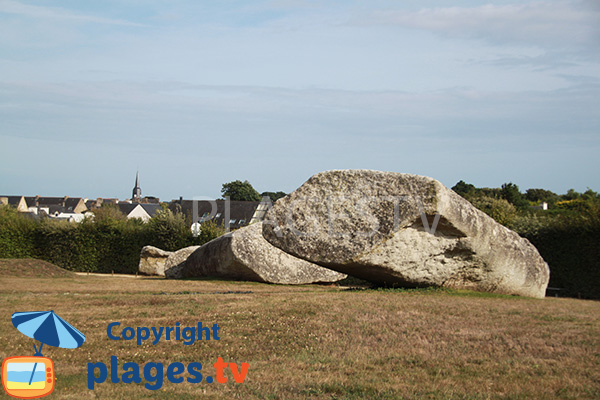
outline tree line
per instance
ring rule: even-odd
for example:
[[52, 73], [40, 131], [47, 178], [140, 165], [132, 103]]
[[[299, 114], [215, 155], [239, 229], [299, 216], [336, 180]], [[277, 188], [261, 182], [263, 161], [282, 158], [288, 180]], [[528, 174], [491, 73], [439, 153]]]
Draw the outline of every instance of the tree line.
[[[505, 183], [499, 188], [478, 188], [461, 180], [452, 189], [500, 223], [515, 231], [532, 242], [550, 267], [550, 287], [556, 289], [553, 293], [567, 296], [600, 299], [600, 194], [588, 188], [583, 194], [571, 189], [560, 195], [545, 189], [531, 189], [521, 192], [518, 186], [512, 183]], [[538, 206], [542, 203], [547, 203], [547, 210]]]
[[223, 197], [228, 197], [234, 201], [261, 201], [264, 197], [268, 197], [273, 202], [274, 202], [281, 198], [286, 196], [286, 193], [281, 191], [275, 192], [266, 192], [260, 193], [252, 186], [248, 180], [242, 181], [236, 180], [222, 185], [221, 193]]

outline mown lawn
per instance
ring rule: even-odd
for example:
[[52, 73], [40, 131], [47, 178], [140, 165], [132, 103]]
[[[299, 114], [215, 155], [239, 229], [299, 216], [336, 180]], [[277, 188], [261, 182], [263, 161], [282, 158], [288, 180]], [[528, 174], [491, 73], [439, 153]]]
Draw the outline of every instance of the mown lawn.
[[[411, 398], [436, 399], [600, 399], [600, 302], [551, 298], [542, 300], [451, 291], [348, 290], [331, 286], [310, 285], [297, 287], [211, 280], [173, 281], [160, 279], [69, 275], [41, 276], [0, 275], [0, 357], [32, 355], [34, 341], [19, 333], [11, 324], [11, 313], [18, 311], [53, 310], [84, 333], [88, 339], [81, 348], [72, 350], [44, 346], [44, 355], [53, 359], [57, 374], [56, 389], [49, 398], [81, 399], [92, 398], [115, 399], [231, 399], [398, 399]], [[88, 390], [87, 362], [109, 364], [112, 355], [117, 356], [121, 376], [123, 363], [135, 362], [142, 368], [149, 362], [171, 363], [203, 363], [203, 375], [215, 377], [214, 362], [221, 356], [225, 362], [250, 363], [245, 383], [235, 383], [230, 371], [226, 371], [227, 383], [171, 383], [165, 378], [160, 390], [150, 391], [141, 384], [111, 383], [109, 379]], [[119, 321], [122, 327], [181, 327], [218, 324], [221, 340], [199, 341], [189, 346], [175, 340], [138, 345], [133, 341], [111, 341], [106, 334], [107, 324]]]

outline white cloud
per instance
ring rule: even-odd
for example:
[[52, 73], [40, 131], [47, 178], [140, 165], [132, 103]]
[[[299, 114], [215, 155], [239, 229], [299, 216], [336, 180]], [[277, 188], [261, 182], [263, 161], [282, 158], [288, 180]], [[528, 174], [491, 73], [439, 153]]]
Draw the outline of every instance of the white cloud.
[[431, 8], [414, 11], [397, 10], [377, 11], [355, 22], [366, 24], [390, 24], [410, 28], [423, 29], [444, 35], [482, 39], [499, 44], [515, 44], [523, 45], [571, 47], [576, 46], [598, 45], [600, 34], [600, 9], [590, 2], [574, 1], [542, 1], [522, 4], [496, 5], [489, 4], [476, 7], [463, 7]]
[[30, 5], [11, 0], [0, 0], [0, 13], [21, 15], [26, 17], [40, 19], [55, 19], [86, 23], [92, 23], [127, 26], [135, 26], [140, 27], [145, 25], [123, 20], [113, 19], [81, 14], [73, 13], [65, 9], [56, 7], [47, 7]]

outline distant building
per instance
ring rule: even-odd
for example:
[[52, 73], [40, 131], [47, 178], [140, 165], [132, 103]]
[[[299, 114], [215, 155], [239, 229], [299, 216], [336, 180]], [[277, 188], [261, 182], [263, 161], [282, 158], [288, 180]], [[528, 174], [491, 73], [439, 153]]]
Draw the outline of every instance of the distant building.
[[81, 214], [87, 211], [89, 211], [88, 210], [85, 204], [85, 199], [78, 197], [76, 198], [67, 198], [65, 205], [66, 211], [72, 213]]
[[87, 214], [77, 213], [62, 212], [55, 216], [54, 218], [60, 220], [66, 220], [70, 222], [81, 222], [85, 219], [86, 215]]
[[134, 203], [160, 204], [160, 199], [154, 196], [150, 196], [142, 197], [142, 191], [139, 182], [139, 170], [136, 175], [135, 185], [132, 192], [132, 196], [129, 202]]
[[142, 199], [142, 193], [141, 188], [139, 185], [139, 170], [136, 174], [136, 178], [135, 185], [133, 189], [131, 201], [134, 202], [140, 203]]
[[539, 210], [548, 210], [548, 204], [547, 202], [543, 202], [536, 206], [532, 206], [531, 208]]
[[12, 206], [22, 213], [37, 217], [42, 216], [80, 222], [84, 219], [84, 213], [88, 211], [86, 204], [86, 199], [78, 197], [45, 197], [37, 195], [38, 196], [0, 196], [0, 204], [7, 204]]
[[20, 212], [28, 212], [28, 207], [26, 202], [24, 196], [6, 196], [2, 195], [4, 196], [0, 196], [0, 204], [13, 206], [15, 208]]
[[82, 213], [88, 210], [85, 204], [85, 199], [78, 197], [71, 198], [67, 196], [61, 197], [44, 197], [37, 195], [39, 196], [25, 196], [24, 198], [29, 212], [32, 212], [38, 214], [41, 210], [50, 216], [54, 216], [61, 212], [78, 213]]
[[117, 205], [119, 203], [119, 199], [115, 198], [97, 198], [96, 200], [92, 200], [90, 199], [85, 202], [85, 204], [88, 209], [89, 210], [93, 210], [99, 208], [104, 205], [111, 204]]
[[117, 205], [120, 211], [125, 214], [128, 219], [135, 218], [139, 218], [143, 221], [146, 222], [155, 215], [158, 211], [163, 208], [158, 204], [148, 204], [132, 203], [122, 202]]
[[100, 207], [102, 203], [102, 199], [99, 198], [95, 200], [88, 199], [85, 203], [85, 204], [88, 209], [88, 210], [92, 210], [96, 209]]
[[[218, 225], [235, 229], [263, 220], [268, 207], [267, 203], [255, 201], [231, 201], [227, 202], [224, 200], [206, 201], [202, 200], [184, 200], [181, 198], [178, 200], [172, 200], [169, 204], [169, 208], [174, 214], [183, 213], [190, 226], [195, 222], [202, 223], [208, 221], [213, 221]], [[196, 214], [197, 220], [193, 221], [194, 213], [194, 201], [197, 207]]]
[[160, 198], [152, 196], [145, 196], [147, 197], [143, 197], [141, 201], [142, 203], [155, 204], [160, 204]]

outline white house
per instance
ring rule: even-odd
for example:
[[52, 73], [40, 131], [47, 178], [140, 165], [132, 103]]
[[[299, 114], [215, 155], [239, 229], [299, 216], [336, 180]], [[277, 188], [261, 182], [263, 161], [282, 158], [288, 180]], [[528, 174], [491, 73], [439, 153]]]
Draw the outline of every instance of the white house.
[[152, 204], [130, 203], [118, 203], [119, 210], [126, 215], [128, 219], [133, 218], [139, 218], [146, 222], [155, 215], [158, 210], [162, 210], [160, 204]]

